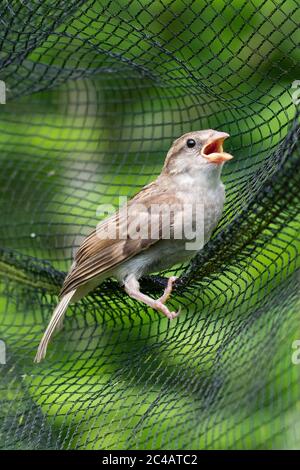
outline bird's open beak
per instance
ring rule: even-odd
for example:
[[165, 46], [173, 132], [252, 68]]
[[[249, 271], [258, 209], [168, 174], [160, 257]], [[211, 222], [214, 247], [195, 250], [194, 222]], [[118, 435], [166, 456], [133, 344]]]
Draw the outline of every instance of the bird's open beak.
[[229, 137], [229, 134], [222, 132], [216, 132], [213, 138], [203, 147], [201, 152], [201, 156], [207, 159], [210, 163], [220, 164], [230, 160], [234, 157], [232, 155], [223, 151], [223, 143], [225, 139]]

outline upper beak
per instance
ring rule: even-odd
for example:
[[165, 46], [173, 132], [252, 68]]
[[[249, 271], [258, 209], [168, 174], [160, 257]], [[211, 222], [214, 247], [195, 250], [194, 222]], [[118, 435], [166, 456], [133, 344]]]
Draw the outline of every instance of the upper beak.
[[229, 137], [229, 134], [222, 132], [215, 132], [212, 138], [208, 142], [202, 149], [201, 154], [202, 157], [206, 158], [209, 162], [219, 164], [232, 159], [233, 157], [232, 155], [223, 151], [223, 143], [225, 139]]

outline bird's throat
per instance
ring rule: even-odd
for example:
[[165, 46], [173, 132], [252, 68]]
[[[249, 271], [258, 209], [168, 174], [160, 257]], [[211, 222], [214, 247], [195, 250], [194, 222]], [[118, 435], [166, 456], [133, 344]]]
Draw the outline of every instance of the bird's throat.
[[221, 177], [222, 165], [211, 164], [207, 164], [204, 169], [195, 168], [191, 171], [184, 171], [170, 176], [174, 183], [177, 188], [181, 190], [192, 191], [195, 187], [199, 187], [203, 189], [213, 190], [219, 187], [221, 183]]

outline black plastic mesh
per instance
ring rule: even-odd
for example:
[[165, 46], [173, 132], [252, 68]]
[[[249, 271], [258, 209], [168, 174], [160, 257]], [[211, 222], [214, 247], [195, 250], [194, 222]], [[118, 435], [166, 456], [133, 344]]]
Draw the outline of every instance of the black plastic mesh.
[[[0, 247], [1, 294], [0, 299], [0, 339], [6, 343], [6, 365], [0, 365], [0, 448], [144, 449], [287, 448], [299, 447], [299, 366], [292, 363], [293, 341], [300, 338], [299, 318], [299, 233], [300, 183], [296, 94], [293, 83], [300, 75], [296, 36], [299, 20], [298, 1], [235, 1], [148, 0], [84, 1], [49, 0], [1, 1], [0, 29], [0, 79], [6, 82], [8, 104], [0, 106], [1, 210]], [[209, 128], [230, 132], [226, 148], [236, 158], [224, 168], [223, 178], [228, 193], [224, 216], [213, 238], [189, 266], [181, 267], [182, 281], [170, 301], [171, 308], [181, 305], [182, 313], [173, 323], [128, 298], [115, 281], [108, 281], [68, 311], [64, 330], [52, 341], [47, 358], [39, 367], [32, 362], [39, 341], [57, 301], [57, 293], [71, 261], [73, 250], [99, 219], [96, 212], [99, 203], [118, 203], [118, 195], [130, 196], [158, 174], [171, 141], [185, 132]], [[159, 296], [165, 279], [153, 275], [142, 282], [146, 292]]]

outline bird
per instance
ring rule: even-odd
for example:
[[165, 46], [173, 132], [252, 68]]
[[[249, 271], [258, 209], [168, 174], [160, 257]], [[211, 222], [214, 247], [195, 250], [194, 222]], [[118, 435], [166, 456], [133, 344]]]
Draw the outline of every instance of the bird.
[[173, 142], [166, 156], [161, 172], [155, 180], [145, 186], [132, 198], [112, 214], [98, 223], [95, 229], [84, 240], [75, 254], [73, 263], [64, 281], [60, 294], [60, 300], [54, 311], [39, 345], [34, 361], [39, 364], [45, 357], [48, 345], [54, 333], [61, 329], [68, 305], [78, 301], [108, 278], [115, 278], [123, 287], [128, 296], [147, 305], [172, 320], [180, 313], [170, 311], [166, 303], [170, 296], [177, 278], [170, 276], [161, 298], [155, 299], [141, 292], [139, 281], [142, 276], [168, 269], [176, 264], [190, 261], [210, 238], [222, 215], [225, 201], [225, 187], [221, 180], [221, 173], [224, 163], [232, 159], [232, 155], [223, 150], [223, 141], [229, 137], [228, 133], [211, 129], [187, 132]]

